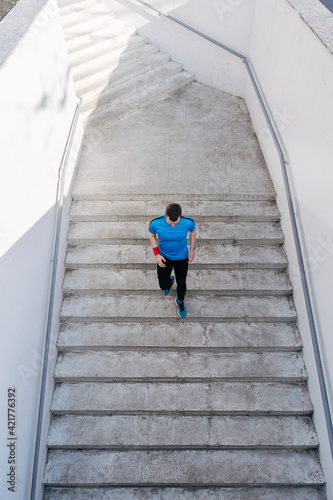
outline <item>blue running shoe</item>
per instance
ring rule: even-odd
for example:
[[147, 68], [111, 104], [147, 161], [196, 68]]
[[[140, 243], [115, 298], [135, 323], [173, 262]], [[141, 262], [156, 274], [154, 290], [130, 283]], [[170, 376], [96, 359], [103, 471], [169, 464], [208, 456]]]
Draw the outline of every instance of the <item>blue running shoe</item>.
[[178, 314], [180, 318], [185, 318], [186, 316], [186, 311], [184, 303], [184, 301], [180, 304], [179, 305], [178, 298], [175, 299], [175, 300], [178, 310]]
[[169, 295], [172, 289], [174, 283], [174, 279], [175, 279], [173, 275], [170, 276], [171, 280], [171, 285], [169, 289], [163, 290], [164, 295], [167, 296]]

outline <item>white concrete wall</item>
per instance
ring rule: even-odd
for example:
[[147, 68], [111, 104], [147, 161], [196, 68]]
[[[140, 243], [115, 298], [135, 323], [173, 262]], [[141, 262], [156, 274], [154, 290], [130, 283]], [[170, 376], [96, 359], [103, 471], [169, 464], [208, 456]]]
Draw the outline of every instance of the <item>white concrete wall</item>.
[[[56, 196], [58, 173], [77, 102], [74, 91], [56, 0], [21, 0], [1, 22], [0, 41], [0, 167], [1, 174], [0, 191], [0, 277], [1, 358], [0, 441], [1, 499], [20, 498], [29, 498], [35, 440], [43, 350], [47, 319], [56, 223]], [[52, 344], [57, 332], [58, 313], [61, 299], [61, 285], [69, 205], [69, 192], [82, 140], [82, 125], [78, 125], [66, 174], [65, 193], [65, 204], [60, 247], [60, 266], [56, 292]], [[7, 407], [7, 389], [16, 388], [16, 461], [15, 494], [8, 490], [7, 477], [10, 468], [6, 411]], [[52, 391], [52, 378], [48, 385], [45, 421], [49, 415], [49, 401]], [[53, 372], [54, 354], [49, 368]], [[42, 460], [45, 453], [45, 441], [42, 447]]]
[[[161, 50], [171, 55], [172, 59], [183, 64], [185, 70], [195, 73], [197, 81], [221, 89], [232, 94], [243, 97], [245, 93], [246, 74], [242, 60], [215, 46], [210, 42], [167, 19], [159, 16], [150, 9], [143, 6], [134, 0], [103, 0], [106, 6], [115, 11], [117, 17], [125, 20], [129, 26], [135, 28], [140, 35], [146, 36], [151, 41], [159, 46]], [[255, 0], [150, 0], [149, 3], [157, 9], [174, 17], [213, 38], [219, 42], [230, 46], [236, 51], [246, 54], [250, 46], [250, 39], [253, 21]]]
[[[249, 58], [254, 67], [264, 95], [268, 103], [287, 154], [290, 176], [293, 187], [309, 272], [307, 277], [313, 288], [315, 308], [317, 315], [322, 354], [326, 369], [328, 391], [332, 403], [333, 373], [333, 310], [332, 306], [333, 292], [333, 198], [332, 194], [333, 178], [333, 57], [329, 39], [325, 39], [325, 24], [327, 17], [330, 36], [333, 17], [315, 0], [308, 1], [306, 10], [300, 12], [294, 8], [302, 3], [298, 0], [257, 0], [256, 5], [250, 54]], [[246, 101], [278, 195], [278, 204], [281, 212], [291, 276], [295, 291], [295, 297], [304, 347], [305, 360], [309, 376], [309, 386], [315, 410], [314, 418], [321, 445], [321, 457], [328, 483], [328, 498], [333, 499], [333, 469], [311, 341], [294, 248], [279, 160], [264, 119], [250, 84], [247, 84]], [[316, 23], [321, 26], [320, 38], [314, 31]]]

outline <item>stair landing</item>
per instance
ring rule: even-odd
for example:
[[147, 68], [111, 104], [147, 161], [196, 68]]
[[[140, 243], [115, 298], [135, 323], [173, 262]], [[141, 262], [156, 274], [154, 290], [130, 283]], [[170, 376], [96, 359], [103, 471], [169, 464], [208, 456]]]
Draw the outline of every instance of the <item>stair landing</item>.
[[170, 197], [187, 196], [189, 200], [195, 195], [194, 202], [208, 195], [214, 200], [273, 200], [275, 192], [248, 113], [243, 100], [195, 82], [184, 89], [177, 91], [167, 98], [117, 124], [104, 125], [103, 128], [88, 132], [85, 143], [84, 150], [73, 193], [74, 199], [87, 198], [107, 200], [111, 197], [130, 199], [131, 194], [149, 201], [152, 195], [159, 195], [162, 203], [167, 203]]

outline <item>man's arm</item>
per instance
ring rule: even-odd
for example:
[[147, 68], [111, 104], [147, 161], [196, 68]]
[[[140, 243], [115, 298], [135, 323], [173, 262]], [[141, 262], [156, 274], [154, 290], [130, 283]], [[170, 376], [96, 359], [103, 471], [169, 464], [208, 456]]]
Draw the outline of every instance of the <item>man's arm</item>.
[[[158, 265], [163, 268], [166, 267], [165, 261], [166, 262], [164, 257], [158, 253], [159, 254], [155, 255], [157, 262]], [[149, 233], [150, 241], [153, 250], [155, 249], [153, 248], [158, 248], [158, 244], [157, 242], [156, 235]]]
[[[196, 230], [195, 228], [193, 232], [190, 231], [189, 234], [189, 245], [191, 246], [195, 246], [196, 236]], [[189, 252], [189, 262], [192, 262], [194, 259], [195, 250], [194, 249], [190, 249]]]

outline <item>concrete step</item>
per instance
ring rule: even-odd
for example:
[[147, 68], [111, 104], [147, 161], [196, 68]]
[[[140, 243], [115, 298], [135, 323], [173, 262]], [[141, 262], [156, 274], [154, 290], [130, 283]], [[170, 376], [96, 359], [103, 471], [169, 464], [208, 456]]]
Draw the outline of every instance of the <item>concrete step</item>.
[[53, 417], [47, 442], [48, 448], [95, 449], [225, 449], [231, 448], [236, 449], [275, 449], [282, 448], [305, 449], [318, 447], [318, 441], [311, 417], [269, 416], [157, 416], [106, 416], [76, 416], [66, 415]]
[[107, 26], [103, 28], [95, 30], [87, 34], [66, 41], [66, 46], [70, 57], [74, 56], [78, 52], [84, 51], [97, 44], [103, 43], [108, 40], [113, 39], [117, 39], [118, 36], [125, 36], [128, 38], [134, 34], [135, 30], [126, 27], [126, 25], [124, 21], [114, 18], [109, 21]]
[[192, 382], [215, 381], [250, 381], [299, 382], [307, 380], [307, 376], [303, 360], [299, 353], [239, 352], [218, 353], [214, 352], [207, 352], [139, 351], [91, 351], [60, 353], [55, 369], [54, 378], [58, 382], [99, 381], [103, 382], [114, 381], [153, 381], [160, 382], [185, 381]]
[[173, 323], [152, 323], [143, 321], [139, 323], [106, 323], [98, 322], [92, 323], [68, 322], [61, 325], [57, 345], [59, 351], [105, 350], [158, 350], [184, 350], [189, 351], [193, 350], [218, 351], [249, 351], [262, 352], [267, 351], [274, 352], [301, 351], [302, 345], [296, 326], [292, 324], [252, 323], [207, 323], [195, 322], [185, 323], [181, 322]]
[[325, 482], [316, 452], [307, 450], [297, 452], [285, 450], [211, 450], [200, 451], [196, 450], [178, 451], [118, 451], [104, 450], [84, 451], [50, 450], [43, 481], [52, 486], [62, 485], [93, 486], [129, 485], [133, 486], [166, 485], [180, 486], [189, 485], [254, 486], [283, 485], [321, 485]]
[[[148, 292], [144, 295], [128, 294], [124, 296], [79, 296], [71, 295], [64, 298], [61, 310], [61, 320], [87, 321], [130, 320], [149, 320], [158, 322], [162, 320], [178, 320], [177, 308], [174, 302], [174, 296], [167, 298]], [[257, 322], [295, 322], [297, 318], [295, 310], [291, 299], [283, 297], [237, 297], [196, 295], [192, 297], [189, 291], [186, 300], [187, 320], [194, 321], [234, 321]]]
[[[278, 222], [280, 218], [276, 203], [264, 201], [227, 201], [223, 202], [219, 201], [198, 201], [178, 200], [183, 210], [183, 214], [193, 217], [197, 221], [209, 221], [214, 222], [221, 221]], [[130, 200], [131, 201], [88, 200], [76, 201], [74, 200], [71, 206], [70, 219], [75, 222], [84, 221], [145, 221], [150, 220], [164, 213], [166, 207], [164, 202], [158, 201]]]
[[145, 72], [145, 73], [135, 77], [116, 86], [112, 84], [104, 89], [101, 93], [89, 98], [85, 98], [82, 107], [82, 119], [85, 120], [94, 112], [98, 112], [111, 106], [121, 103], [124, 99], [129, 97], [152, 86], [160, 83], [176, 74], [181, 72], [182, 68], [179, 64], [172, 62], [168, 62], [168, 63], [158, 66]]
[[141, 65], [142, 60], [146, 62], [146, 58], [157, 54], [159, 51], [158, 47], [150, 44], [146, 44], [135, 49], [118, 53], [118, 55], [109, 66], [100, 68], [97, 74], [88, 69], [85, 74], [81, 76], [80, 80], [76, 81], [75, 84], [76, 91], [81, 95], [85, 95], [86, 92], [93, 91], [107, 85], [115, 77], [119, 75], [118, 71], [125, 71], [125, 67], [131, 71], [132, 67], [136, 68]]
[[79, 23], [84, 22], [90, 19], [93, 19], [99, 16], [105, 15], [110, 16], [110, 13], [113, 17], [115, 15], [108, 10], [102, 2], [96, 2], [90, 5], [86, 5], [84, 8], [64, 11], [61, 12], [61, 22], [64, 29], [70, 26], [75, 25]]
[[125, 118], [138, 111], [160, 100], [165, 98], [172, 93], [188, 85], [194, 81], [194, 75], [184, 71], [167, 78], [161, 82], [153, 85], [147, 89], [143, 90], [132, 96], [127, 98], [122, 102], [114, 106], [95, 113], [89, 119], [87, 123], [87, 130], [101, 126], [106, 123], [111, 124], [116, 123], [120, 120]]
[[148, 89], [152, 86], [157, 85], [163, 82], [167, 79], [181, 72], [182, 68], [179, 64], [173, 62], [169, 62], [146, 71], [145, 73], [135, 77], [116, 86], [112, 83], [104, 89], [100, 94], [96, 94], [92, 97], [85, 100], [82, 109], [82, 119], [87, 120], [93, 112], [98, 113], [102, 112], [106, 108], [110, 109], [111, 106], [119, 105], [125, 99], [135, 95]]
[[[221, 270], [217, 269], [211, 270], [194, 270], [190, 269], [187, 284], [189, 290], [193, 293], [209, 295], [213, 294], [238, 296], [257, 295], [263, 296], [267, 295], [274, 296], [290, 295], [293, 291], [287, 272], [278, 270]], [[75, 270], [67, 270], [64, 281], [63, 290], [64, 294], [89, 295], [110, 295], [125, 291], [131, 293], [136, 292], [140, 294], [150, 293], [155, 290], [159, 296], [161, 292], [158, 286], [156, 275], [156, 269], [147, 270], [127, 269], [111, 269], [99, 268], [83, 268]]]
[[[284, 240], [280, 225], [276, 223], [270, 222], [202, 222], [197, 225], [197, 243], [201, 245], [204, 243], [211, 242], [215, 244], [232, 244], [281, 245]], [[122, 243], [123, 244], [134, 243], [144, 243], [149, 247], [149, 242], [147, 243], [149, 235], [148, 231], [149, 221], [145, 224], [136, 222], [83, 222], [71, 223], [68, 234], [68, 241], [69, 245]]]
[[236, 192], [232, 193], [206, 194], [197, 192], [191, 193], [168, 192], [159, 194], [153, 193], [135, 193], [107, 191], [102, 186], [110, 187], [108, 181], [99, 182], [95, 180], [91, 180], [92, 186], [98, 186], [98, 189], [89, 192], [78, 190], [76, 185], [72, 195], [73, 201], [118, 201], [124, 202], [137, 201], [151, 201], [163, 203], [164, 209], [171, 199], [181, 200], [182, 204], [195, 200], [198, 202], [210, 202], [214, 201], [227, 202], [225, 201], [251, 202], [255, 201], [276, 202], [275, 192], [247, 193]]
[[124, 50], [134, 46], [141, 45], [144, 38], [134, 34], [129, 30], [123, 28], [122, 24], [117, 22], [113, 26], [113, 32], [111, 37], [105, 37], [105, 40], [98, 40], [93, 43], [91, 43], [89, 47], [85, 47], [78, 49], [69, 55], [69, 58], [72, 69], [82, 64], [88, 63], [101, 55], [115, 51]]
[[284, 487], [239, 487], [216, 487], [218, 488], [198, 487], [179, 488], [156, 487], [152, 488], [147, 487], [141, 488], [120, 488], [104, 487], [103, 489], [97, 488], [65, 488], [47, 487], [45, 491], [45, 500], [90, 500], [93, 498], [95, 500], [245, 500], [326, 500], [324, 487]]
[[[129, 44], [123, 44], [120, 48], [107, 52], [97, 47], [97, 54], [92, 58], [86, 59], [84, 56], [81, 61], [78, 57], [77, 60], [76, 65], [72, 67], [72, 71], [74, 82], [82, 80], [93, 73], [117, 66], [119, 62], [124, 56], [124, 54], [130, 52], [147, 44], [147, 39], [138, 35], [135, 35], [130, 38]], [[134, 51], [131, 59], [136, 60], [136, 54]]]
[[243, 382], [215, 382], [203, 383], [185, 382], [163, 383], [89, 382], [65, 383], [56, 386], [51, 406], [51, 410], [54, 415], [120, 415], [205, 415], [209, 416], [218, 415], [301, 415], [305, 416], [311, 414], [313, 410], [308, 391], [305, 383]]
[[115, 68], [111, 73], [99, 77], [98, 81], [94, 79], [86, 84], [77, 84], [77, 90], [84, 99], [90, 99], [101, 93], [106, 87], [110, 88], [128, 81], [147, 72], [148, 71], [155, 68], [160, 65], [168, 63], [170, 60], [170, 56], [161, 52], [157, 52], [128, 65], [122, 66], [121, 64]]
[[[276, 246], [262, 246], [228, 245], [215, 244], [211, 243], [198, 245], [195, 255], [195, 259], [191, 264], [191, 269], [278, 269], [285, 270], [287, 267], [287, 259], [283, 248]], [[148, 244], [142, 244], [102, 245], [79, 245], [68, 248], [66, 259], [66, 265], [67, 269], [77, 269], [84, 267], [115, 268], [116, 269], [126, 268], [145, 269], [149, 268], [156, 269], [156, 260]]]
[[98, 0], [80, 0], [76, 1], [70, 0], [58, 0], [58, 3], [61, 16], [69, 14], [69, 13], [78, 12], [82, 11], [82, 9], [88, 8], [96, 4]]
[[80, 37], [101, 29], [106, 28], [110, 25], [110, 22], [115, 18], [111, 12], [110, 13], [103, 15], [92, 17], [91, 19], [87, 19], [79, 23], [69, 26], [64, 29], [65, 40], [68, 41], [74, 39], [72, 38]]

